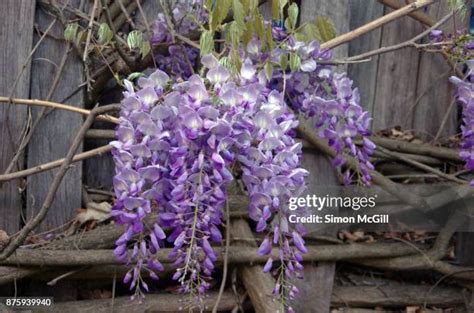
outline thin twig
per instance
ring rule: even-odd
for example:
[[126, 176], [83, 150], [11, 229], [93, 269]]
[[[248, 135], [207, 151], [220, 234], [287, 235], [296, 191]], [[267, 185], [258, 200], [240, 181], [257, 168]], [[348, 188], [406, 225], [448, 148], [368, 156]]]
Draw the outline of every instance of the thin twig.
[[89, 46], [93, 28], [93, 24], [98, 5], [99, 5], [99, 0], [94, 0], [93, 6], [91, 12], [90, 18], [88, 26], [88, 31], [85, 46], [83, 56], [83, 62], [85, 62], [87, 58]]
[[457, 99], [453, 99], [450, 103], [443, 117], [443, 119], [434, 138], [433, 137], [433, 142], [437, 142], [443, 132], [446, 125], [450, 117], [452, 117], [452, 111], [454, 108], [457, 102]]
[[[29, 176], [47, 171], [62, 166], [60, 165], [64, 162], [64, 158], [62, 158], [30, 168], [8, 174], [0, 175], [0, 183], [12, 180]], [[105, 145], [85, 152], [75, 154], [71, 162], [72, 163], [82, 161], [89, 158], [107, 153], [111, 151], [113, 147], [109, 145]]]
[[73, 275], [83, 270], [84, 270], [84, 268], [80, 268], [80, 269], [73, 270], [65, 273], [53, 279], [46, 283], [49, 286], [54, 286], [61, 280], [68, 277], [69, 276]]
[[130, 15], [124, 5], [122, 1], [124, 0], [118, 0], [118, 3], [122, 12], [122, 13], [125, 17], [127, 21], [134, 30], [136, 28], [135, 24], [130, 16]]
[[230, 213], [229, 204], [230, 203], [226, 202], [226, 241], [223, 264], [223, 274], [221, 283], [219, 291], [216, 302], [213, 308], [212, 313], [217, 313], [217, 310], [223, 294], [224, 293], [228, 272], [228, 265], [229, 261], [228, 259], [230, 243], [231, 238], [230, 235]]
[[[7, 104], [9, 103], [21, 105], [37, 106], [48, 107], [79, 113], [83, 115], [89, 115], [92, 111], [56, 102], [34, 99], [10, 98], [0, 96], [0, 103]], [[97, 118], [99, 120], [109, 122], [116, 124], [119, 122], [117, 118], [107, 115], [98, 115]]]

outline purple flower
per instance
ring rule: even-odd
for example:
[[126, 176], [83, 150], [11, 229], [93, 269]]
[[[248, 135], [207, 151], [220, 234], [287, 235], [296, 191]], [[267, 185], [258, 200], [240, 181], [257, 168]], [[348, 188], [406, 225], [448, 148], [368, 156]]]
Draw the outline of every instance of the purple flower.
[[[461, 128], [462, 132], [462, 136], [460, 156], [465, 162], [465, 169], [472, 171], [474, 168], [474, 82], [469, 79], [469, 75], [474, 75], [471, 68], [467, 79], [464, 81], [456, 77], [451, 77], [450, 80], [457, 87], [456, 93], [458, 101], [460, 102], [463, 108], [462, 117], [463, 124]], [[470, 185], [474, 185], [474, 180], [472, 180]]]
[[258, 254], [261, 255], [265, 255], [270, 254], [271, 250], [272, 247], [271, 242], [268, 237], [266, 237], [261, 244], [258, 250]]

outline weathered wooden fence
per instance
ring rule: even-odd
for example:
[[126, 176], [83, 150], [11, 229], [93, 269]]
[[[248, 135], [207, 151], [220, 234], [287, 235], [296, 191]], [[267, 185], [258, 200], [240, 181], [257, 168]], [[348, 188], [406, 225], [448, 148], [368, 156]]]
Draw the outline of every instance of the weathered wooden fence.
[[[450, 109], [452, 91], [447, 79], [451, 72], [449, 65], [439, 54], [424, 53], [414, 48], [408, 48], [372, 57], [368, 62], [340, 66], [342, 70], [347, 70], [361, 91], [363, 105], [373, 114], [373, 131], [399, 126], [413, 131], [426, 140], [442, 140], [458, 132], [457, 111], [455, 106]], [[0, 4], [0, 40], [2, 47], [0, 54], [0, 95], [10, 97], [48, 99], [60, 102], [67, 98], [67, 103], [80, 107], [92, 107], [86, 102], [82, 59], [71, 45], [59, 39], [63, 36], [64, 24], [43, 11], [40, 1], [26, 0], [2, 0]], [[79, 130], [82, 117], [72, 113], [5, 105], [0, 107], [0, 172], [13, 171], [27, 167], [33, 167], [49, 161], [64, 157], [75, 133]], [[110, 191], [114, 168], [109, 154], [82, 163], [76, 163], [66, 176], [46, 219], [40, 228], [44, 230], [63, 225], [75, 215], [74, 210], [81, 207], [83, 186]], [[5, 183], [0, 188], [0, 228], [11, 234], [19, 230], [24, 221], [34, 215], [44, 198], [54, 175], [52, 171]], [[317, 16], [330, 16], [340, 34], [346, 32], [393, 10], [374, 0], [301, 0], [300, 22], [310, 21]], [[381, 47], [395, 44], [412, 38], [424, 29], [422, 24], [409, 15], [379, 28], [335, 50], [335, 57], [340, 58], [358, 54]], [[295, 309], [304, 313], [303, 306], [311, 306], [314, 312], [326, 312], [329, 308], [334, 278], [335, 263], [324, 262], [315, 267], [306, 267], [306, 281], [301, 285], [303, 299], [295, 304]], [[314, 152], [306, 151], [303, 166], [311, 171], [308, 193], [324, 192], [325, 188], [338, 185], [338, 180], [327, 158]], [[425, 12], [416, 13], [427, 25], [448, 13], [446, 1], [440, 1]], [[143, 0], [142, 5], [147, 19], [151, 21], [159, 11], [158, 0]], [[27, 137], [25, 130], [35, 128], [29, 144], [20, 152], [16, 163], [9, 165]], [[76, 0], [69, 3], [88, 13], [89, 2]], [[105, 143], [90, 139], [85, 144], [86, 150]], [[269, 8], [265, 3], [264, 10], [268, 16]], [[448, 22], [446, 28], [452, 28], [452, 23]], [[386, 1], [397, 5], [399, 1]], [[96, 123], [96, 128], [104, 126]], [[141, 25], [144, 19], [138, 18]], [[116, 100], [110, 98], [104, 102]]]

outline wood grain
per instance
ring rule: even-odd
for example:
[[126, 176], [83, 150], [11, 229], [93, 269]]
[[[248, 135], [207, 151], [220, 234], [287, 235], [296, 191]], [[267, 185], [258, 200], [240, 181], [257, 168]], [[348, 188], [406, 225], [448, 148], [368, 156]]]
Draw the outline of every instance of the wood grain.
[[[305, 265], [304, 274], [305, 278], [294, 282], [299, 289], [301, 294], [292, 304], [296, 312], [327, 313], [330, 309], [330, 303], [335, 273], [335, 262], [321, 262], [316, 266]], [[308, 187], [305, 194], [325, 195], [327, 193], [336, 196], [332, 187], [338, 184], [336, 175], [329, 159], [321, 154], [307, 151], [303, 153], [302, 167], [308, 170], [310, 173], [306, 180]], [[300, 23], [313, 22], [316, 16], [327, 16], [332, 20], [336, 28], [336, 33], [341, 34], [349, 31], [350, 10], [348, 1], [342, 1], [332, 2], [316, 0], [317, 1], [304, 1], [301, 3], [300, 16]], [[349, 49], [347, 45], [342, 45], [333, 50], [333, 54], [335, 58], [340, 58], [347, 57]], [[319, 234], [330, 235], [336, 235], [332, 230], [328, 232], [323, 230], [319, 232], [315, 225], [311, 225], [308, 230]], [[339, 70], [345, 70], [346, 66], [342, 66]], [[308, 123], [308, 127], [312, 126]]]
[[[368, 62], [353, 64], [348, 64], [348, 75], [354, 82], [354, 86], [359, 88], [361, 99], [361, 105], [372, 113], [374, 109], [375, 91], [377, 83], [377, 75], [379, 56], [375, 56]], [[350, 2], [350, 29], [354, 29], [363, 25], [383, 15], [384, 7], [377, 2], [362, 0], [354, 0]], [[359, 37], [349, 43], [349, 55], [352, 56], [376, 49], [380, 47], [382, 30], [380, 28]]]
[[[82, 116], [74, 113], [55, 110], [57, 111], [52, 111], [43, 118], [37, 128], [28, 147], [28, 157], [27, 162], [29, 168], [55, 159], [64, 157], [76, 133], [81, 126]], [[47, 36], [34, 55], [34, 60], [32, 68], [31, 98], [44, 99], [48, 93], [57, 70], [57, 65], [65, 53], [66, 43]], [[39, 228], [44, 230], [63, 224], [73, 216], [74, 209], [81, 207], [82, 165], [74, 165], [65, 176], [47, 216]], [[79, 57], [73, 50], [67, 60], [59, 83], [51, 100], [59, 102], [73, 92], [84, 80], [82, 65]], [[51, 171], [28, 177], [27, 202], [27, 219], [35, 215], [44, 199], [55, 174], [56, 170]], [[36, 22], [41, 31], [51, 22], [52, 17], [46, 14], [41, 10], [36, 11]], [[78, 107], [83, 107], [84, 98], [83, 93], [79, 92], [68, 101]], [[51, 32], [53, 36], [61, 38], [65, 29], [60, 23], [56, 23]], [[34, 108], [33, 117], [35, 118], [39, 110]], [[70, 2], [77, 7], [80, 0]]]
[[[378, 70], [376, 80], [373, 115], [373, 129], [376, 130], [397, 126], [401, 126], [406, 129], [412, 128], [411, 120], [411, 116], [406, 116], [416, 96], [420, 52], [411, 48], [406, 49], [387, 53], [379, 57]], [[387, 46], [406, 41], [422, 31], [422, 28], [418, 22], [408, 17], [404, 17], [400, 19], [384, 26], [382, 30], [382, 37], [381, 46]], [[385, 15], [392, 10], [385, 8]]]
[[[437, 54], [426, 52], [421, 53], [418, 75], [417, 79], [418, 81], [415, 99], [411, 101], [415, 107], [412, 116], [412, 127], [418, 131], [422, 138], [432, 139], [436, 134], [453, 99], [453, 92], [452, 84], [448, 82], [448, 77], [452, 75], [452, 70], [441, 54]], [[441, 139], [456, 134], [457, 124], [457, 109], [455, 105], [449, 114], [444, 130], [441, 134]], [[448, 5], [445, 1], [441, 1], [428, 8], [428, 13], [434, 20], [438, 20], [450, 12]], [[447, 22], [442, 29], [448, 32], [454, 32], [453, 27], [454, 20], [459, 21], [459, 15]]]
[[[0, 95], [6, 96], [29, 97], [30, 73], [31, 64], [27, 59], [32, 48], [35, 1], [25, 0], [6, 0], [0, 2], [0, 41], [2, 45], [0, 52]], [[0, 172], [3, 173], [12, 159], [19, 144], [20, 135], [27, 118], [27, 107], [17, 107], [1, 106], [0, 111]], [[23, 184], [23, 180], [15, 180], [4, 184], [0, 188], [0, 228], [11, 234], [19, 229], [22, 204], [20, 190]], [[23, 66], [25, 67], [22, 75], [13, 94], [11, 92], [15, 79], [22, 70]], [[15, 170], [23, 168], [23, 157], [21, 157], [19, 166]]]

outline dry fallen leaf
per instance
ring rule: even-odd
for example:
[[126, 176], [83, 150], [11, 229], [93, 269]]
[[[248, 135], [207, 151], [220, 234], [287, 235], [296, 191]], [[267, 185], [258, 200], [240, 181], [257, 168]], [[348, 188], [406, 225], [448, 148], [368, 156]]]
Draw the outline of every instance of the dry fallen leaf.
[[418, 313], [418, 310], [421, 308], [418, 306], [409, 306], [407, 307], [406, 308], [406, 313]]
[[111, 212], [112, 206], [107, 202], [96, 203], [94, 202], [89, 202], [87, 205], [87, 209], [79, 209], [79, 213], [77, 214], [76, 219], [80, 224], [84, 224], [86, 222], [90, 221], [94, 221], [101, 222], [107, 219], [111, 216]]
[[1, 251], [5, 248], [8, 243], [10, 239], [8, 235], [4, 230], [0, 230], [0, 251]]

